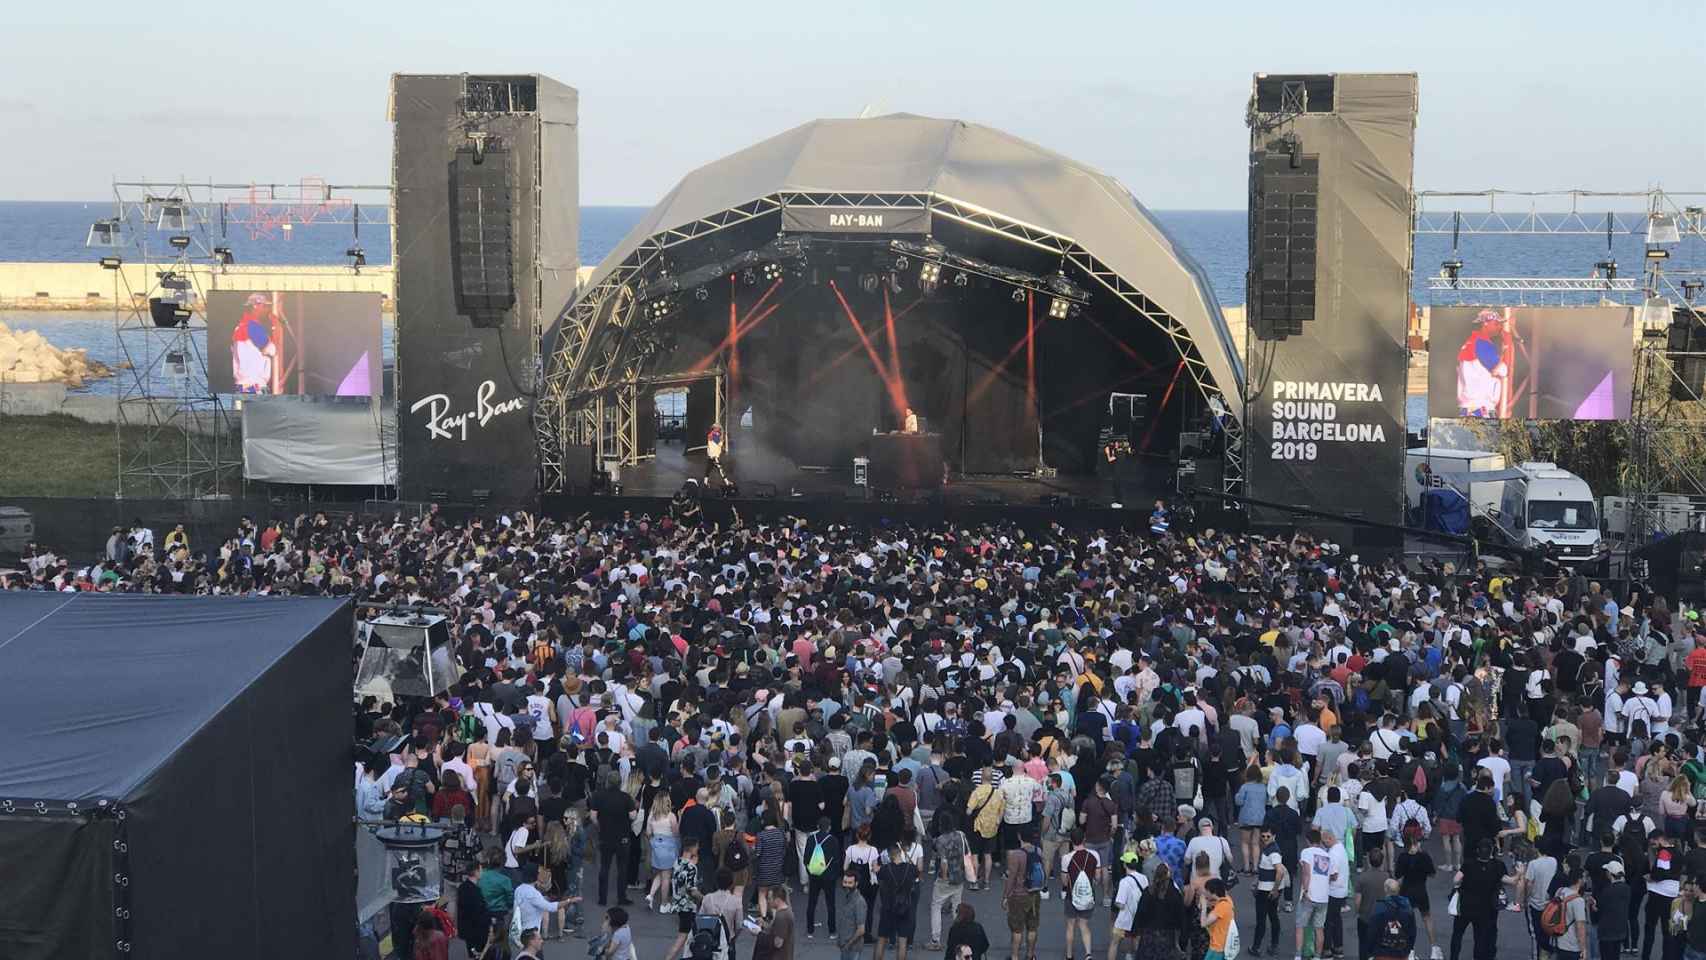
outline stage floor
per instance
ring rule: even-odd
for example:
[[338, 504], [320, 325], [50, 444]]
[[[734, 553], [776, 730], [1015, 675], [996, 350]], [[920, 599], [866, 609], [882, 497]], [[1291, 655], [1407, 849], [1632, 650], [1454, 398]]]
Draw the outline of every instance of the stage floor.
[[[743, 498], [867, 499], [878, 494], [853, 484], [851, 464], [845, 469], [803, 468], [784, 458], [753, 450], [733, 453], [724, 461]], [[1106, 506], [1114, 493], [1108, 478], [1062, 474], [1052, 478], [980, 476], [964, 477], [951, 474], [947, 484], [934, 490], [893, 491], [899, 499], [910, 501], [930, 498], [940, 493], [943, 499], [966, 503], [1040, 504], [1047, 497], [1059, 497], [1063, 501]], [[621, 470], [621, 493], [626, 496], [670, 497], [689, 479], [704, 480], [706, 461], [702, 450], [684, 454], [681, 443], [659, 441], [656, 456]], [[1127, 493], [1127, 507], [1173, 494], [1141, 483]]]

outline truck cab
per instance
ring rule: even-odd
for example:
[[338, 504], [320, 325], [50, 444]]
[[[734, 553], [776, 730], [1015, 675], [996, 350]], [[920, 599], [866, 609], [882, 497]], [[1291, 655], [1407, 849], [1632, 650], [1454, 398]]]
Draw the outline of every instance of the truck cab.
[[1600, 551], [1599, 520], [1592, 491], [1584, 480], [1552, 463], [1526, 462], [1517, 467], [1522, 476], [1504, 481], [1499, 510], [1499, 525], [1514, 546], [1523, 549], [1544, 549], [1550, 544], [1561, 562], [1580, 563], [1594, 558]]

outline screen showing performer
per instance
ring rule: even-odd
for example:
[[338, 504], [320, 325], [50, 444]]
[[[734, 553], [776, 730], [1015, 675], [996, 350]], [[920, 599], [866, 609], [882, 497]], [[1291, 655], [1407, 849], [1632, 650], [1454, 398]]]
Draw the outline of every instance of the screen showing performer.
[[1437, 418], [1626, 420], [1630, 413], [1633, 359], [1633, 312], [1628, 307], [1432, 307], [1429, 319], [1429, 414]]
[[291, 395], [367, 397], [381, 390], [381, 299], [378, 293], [215, 290], [206, 294], [210, 386], [215, 393], [258, 396]]

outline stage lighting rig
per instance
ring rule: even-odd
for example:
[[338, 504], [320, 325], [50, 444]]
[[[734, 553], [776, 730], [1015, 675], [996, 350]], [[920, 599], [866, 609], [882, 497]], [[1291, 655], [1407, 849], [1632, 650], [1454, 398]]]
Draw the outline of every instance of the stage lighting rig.
[[921, 266], [920, 273], [920, 281], [933, 284], [939, 282], [941, 274], [941, 265], [933, 262], [926, 262]]
[[187, 235], [174, 235], [168, 238], [168, 243], [171, 247], [180, 252], [185, 250], [191, 245], [191, 237]]
[[1015, 287], [1012, 291], [1011, 298], [1014, 303], [1023, 303], [1026, 298], [1026, 290], [1022, 287]]
[[122, 245], [121, 232], [121, 222], [115, 219], [98, 220], [91, 224], [86, 239], [86, 247], [116, 247]]
[[674, 296], [663, 296], [648, 301], [645, 308], [647, 318], [653, 321], [657, 321], [665, 318], [675, 312], [677, 306]]
[[1680, 285], [1682, 295], [1686, 302], [1692, 303], [1695, 299], [1706, 287], [1706, 281], [1698, 280], [1683, 280]]
[[1441, 262], [1441, 276], [1449, 279], [1454, 289], [1458, 284], [1460, 275], [1465, 263], [1459, 258], [1454, 258]]
[[122, 266], [123, 260], [119, 257], [114, 256], [110, 257], [102, 257], [99, 261], [100, 266], [104, 269], [109, 270], [118, 270]]
[[1608, 282], [1616, 279], [1618, 270], [1618, 265], [1615, 259], [1606, 259], [1595, 263], [1595, 270]]
[[864, 273], [859, 276], [859, 285], [862, 290], [867, 293], [875, 293], [878, 291], [881, 281], [877, 274], [873, 273]]
[[741, 277], [742, 281], [749, 286], [757, 284], [757, 275], [753, 269], [749, 267], [742, 272]]
[[345, 250], [345, 256], [350, 259], [353, 272], [359, 273], [361, 268], [366, 265], [366, 259], [364, 250], [359, 244]]
[[1649, 247], [1645, 253], [1646, 259], [1650, 261], [1656, 261], [1668, 259], [1670, 256], [1670, 251], [1666, 249], [1658, 247]]
[[955, 286], [963, 288], [969, 285], [969, 276], [963, 269], [955, 273], [952, 281]]
[[707, 287], [699, 287], [694, 292], [694, 296], [697, 301], [704, 302], [709, 299], [709, 292]]
[[763, 268], [763, 276], [766, 281], [773, 282], [781, 279], [782, 275], [782, 270], [779, 264], [772, 262], [767, 262]]
[[1051, 299], [1048, 312], [1049, 319], [1062, 319], [1066, 318], [1072, 305], [1071, 301], [1057, 297]]
[[236, 261], [233, 251], [229, 246], [221, 245], [213, 248], [212, 252], [215, 259], [223, 266], [229, 266], [235, 263]]

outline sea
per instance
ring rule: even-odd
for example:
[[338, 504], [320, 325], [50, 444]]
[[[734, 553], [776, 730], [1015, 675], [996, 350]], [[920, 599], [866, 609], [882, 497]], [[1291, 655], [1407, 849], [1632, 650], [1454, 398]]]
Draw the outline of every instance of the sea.
[[[1587, 277], [1609, 253], [1627, 277], [1640, 274], [1644, 256], [1643, 237], [1628, 234], [1524, 236], [1465, 235], [1455, 245], [1448, 234], [1417, 234], [1414, 239], [1415, 282], [1412, 293], [1416, 303], [1470, 302], [1457, 295], [1431, 291], [1426, 284], [1447, 258], [1463, 260], [1462, 276], [1505, 277]], [[115, 215], [111, 200], [82, 202], [0, 202], [0, 261], [86, 262], [97, 259], [102, 252], [84, 245], [91, 222]], [[370, 265], [391, 262], [390, 228], [368, 224], [357, 235], [349, 225], [315, 224], [260, 235], [240, 226], [223, 231], [210, 224], [207, 237], [230, 247], [239, 263], [327, 265], [347, 264], [345, 251], [358, 240]], [[1246, 218], [1243, 210], [1157, 210], [1152, 213], [1177, 244], [1201, 266], [1222, 306], [1244, 303], [1247, 256]], [[113, 363], [118, 354], [110, 313], [41, 311], [0, 311], [0, 320], [17, 330], [37, 329], [56, 346], [86, 348], [94, 359]], [[582, 265], [597, 265], [649, 209], [632, 206], [589, 206], [581, 208], [579, 252]], [[1706, 270], [1706, 242], [1681, 243], [1671, 267]], [[82, 389], [98, 394], [116, 391], [114, 380], [95, 381]], [[387, 360], [392, 356], [389, 315], [384, 345]]]

